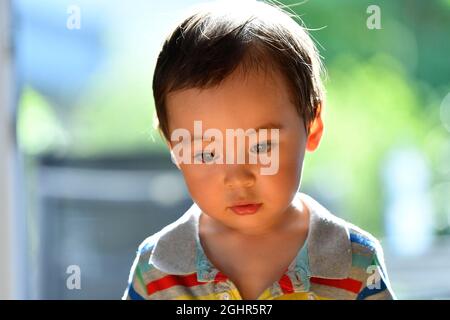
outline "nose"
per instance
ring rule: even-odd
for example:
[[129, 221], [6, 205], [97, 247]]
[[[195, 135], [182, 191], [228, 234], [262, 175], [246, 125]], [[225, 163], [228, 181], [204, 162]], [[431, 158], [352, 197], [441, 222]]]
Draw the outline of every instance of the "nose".
[[255, 184], [256, 178], [255, 174], [252, 171], [250, 165], [246, 164], [226, 164], [224, 183], [227, 188], [236, 188], [243, 187], [247, 188], [252, 186]]

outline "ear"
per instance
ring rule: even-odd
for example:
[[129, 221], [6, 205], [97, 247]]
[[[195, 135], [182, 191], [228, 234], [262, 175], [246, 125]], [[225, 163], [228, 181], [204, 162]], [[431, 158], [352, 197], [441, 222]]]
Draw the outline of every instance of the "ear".
[[317, 116], [316, 117], [310, 125], [310, 132], [307, 139], [306, 146], [306, 150], [310, 152], [311, 152], [315, 151], [318, 147], [320, 143], [322, 136], [324, 127], [321, 115], [321, 109], [322, 111], [321, 105], [319, 105], [318, 110]]

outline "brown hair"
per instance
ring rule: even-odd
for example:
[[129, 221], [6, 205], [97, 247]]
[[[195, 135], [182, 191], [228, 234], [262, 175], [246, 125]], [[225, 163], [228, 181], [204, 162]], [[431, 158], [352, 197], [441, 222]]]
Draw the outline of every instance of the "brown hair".
[[223, 7], [216, 3], [205, 5], [187, 18], [173, 30], [164, 43], [158, 57], [153, 79], [153, 92], [155, 103], [158, 129], [169, 142], [170, 138], [165, 100], [169, 93], [180, 89], [197, 88], [204, 89], [218, 85], [239, 66], [245, 69], [275, 67], [285, 78], [290, 87], [291, 98], [299, 114], [305, 121], [305, 129], [309, 134], [309, 126], [318, 114], [324, 99], [324, 91], [320, 77], [322, 67], [320, 57], [316, 48], [305, 28], [292, 19], [288, 13], [272, 5], [255, 1], [244, 1], [239, 4], [229, 4]]

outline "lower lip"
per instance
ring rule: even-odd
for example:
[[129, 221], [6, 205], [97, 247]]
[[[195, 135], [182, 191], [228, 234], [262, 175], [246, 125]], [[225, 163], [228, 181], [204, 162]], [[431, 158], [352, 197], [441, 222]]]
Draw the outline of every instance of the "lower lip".
[[231, 207], [231, 210], [235, 213], [239, 215], [248, 215], [255, 214], [261, 206], [263, 204], [251, 204], [247, 205], [244, 205]]

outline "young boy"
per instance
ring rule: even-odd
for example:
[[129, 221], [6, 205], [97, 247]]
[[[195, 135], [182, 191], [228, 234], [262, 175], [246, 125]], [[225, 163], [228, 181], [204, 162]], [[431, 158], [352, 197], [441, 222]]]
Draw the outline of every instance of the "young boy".
[[[305, 150], [313, 151], [318, 147], [323, 131], [321, 112], [324, 101], [324, 91], [320, 80], [321, 62], [315, 46], [305, 30], [280, 9], [260, 2], [248, 1], [240, 5], [206, 5], [183, 21], [166, 40], [158, 58], [153, 81], [153, 90], [160, 130], [168, 144], [174, 161], [183, 175], [194, 203], [182, 217], [145, 240], [140, 246], [130, 273], [129, 284], [123, 299], [393, 299], [383, 260], [382, 248], [374, 237], [357, 227], [334, 216], [312, 198], [299, 192]], [[244, 133], [251, 142], [238, 145], [232, 143]]]

